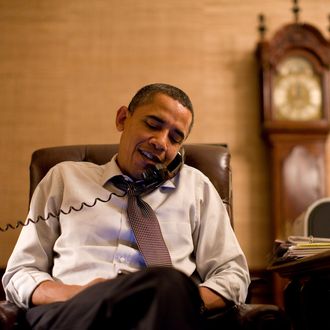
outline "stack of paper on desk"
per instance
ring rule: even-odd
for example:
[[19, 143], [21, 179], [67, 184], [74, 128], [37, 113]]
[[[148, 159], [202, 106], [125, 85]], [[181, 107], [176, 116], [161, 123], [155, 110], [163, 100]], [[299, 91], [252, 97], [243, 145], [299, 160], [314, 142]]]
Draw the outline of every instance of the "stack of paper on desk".
[[330, 250], [330, 239], [328, 238], [309, 237], [301, 236], [289, 236], [286, 241], [278, 240], [275, 241], [271, 263], [273, 265], [313, 255], [326, 251]]
[[305, 236], [290, 236], [288, 239], [289, 246], [287, 251], [284, 255], [284, 257], [303, 257], [312, 255], [326, 251], [330, 249], [330, 238], [303, 237]]

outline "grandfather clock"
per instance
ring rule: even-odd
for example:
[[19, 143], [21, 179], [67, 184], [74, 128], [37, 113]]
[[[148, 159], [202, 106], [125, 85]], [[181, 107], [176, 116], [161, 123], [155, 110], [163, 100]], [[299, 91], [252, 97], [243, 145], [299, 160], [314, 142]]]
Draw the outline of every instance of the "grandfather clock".
[[[293, 221], [314, 201], [326, 195], [326, 164], [325, 145], [329, 130], [330, 44], [316, 27], [299, 21], [299, 9], [297, 1], [294, 1], [293, 11], [294, 15], [294, 22], [285, 25], [278, 30], [270, 40], [265, 40], [265, 21], [263, 14], [259, 16], [259, 28], [261, 37], [258, 43], [256, 52], [259, 68], [261, 116], [262, 132], [270, 152], [270, 168], [272, 191], [272, 214], [274, 238], [286, 239], [290, 232]], [[276, 301], [282, 303], [279, 292], [281, 288], [275, 282]]]

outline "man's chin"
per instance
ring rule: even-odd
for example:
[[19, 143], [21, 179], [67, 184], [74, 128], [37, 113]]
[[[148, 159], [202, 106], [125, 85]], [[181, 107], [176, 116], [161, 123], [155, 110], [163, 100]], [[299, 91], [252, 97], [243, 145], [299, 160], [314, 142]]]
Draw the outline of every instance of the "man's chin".
[[149, 170], [155, 168], [155, 166], [150, 164], [148, 165], [144, 168], [142, 169], [144, 170], [136, 171], [132, 177], [135, 180], [141, 180], [145, 179], [146, 174], [148, 171]]
[[134, 180], [141, 180], [143, 178], [143, 174], [145, 170], [144, 168], [143, 170], [139, 170], [133, 171], [129, 174], [128, 175]]
[[137, 166], [135, 170], [131, 172], [130, 177], [135, 180], [139, 180], [144, 179], [144, 176], [147, 171], [156, 167], [156, 164], [152, 163], [145, 163], [141, 166]]

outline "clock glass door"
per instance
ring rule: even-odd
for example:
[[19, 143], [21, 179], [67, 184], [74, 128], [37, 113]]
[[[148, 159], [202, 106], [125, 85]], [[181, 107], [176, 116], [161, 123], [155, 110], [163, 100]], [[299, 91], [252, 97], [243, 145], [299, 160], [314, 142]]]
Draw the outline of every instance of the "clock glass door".
[[322, 92], [320, 75], [316, 73], [310, 61], [306, 58], [302, 56], [290, 56], [281, 61], [277, 67], [274, 83], [273, 103], [274, 109], [274, 115], [276, 120], [306, 121], [311, 120], [317, 120], [321, 118], [322, 114]]

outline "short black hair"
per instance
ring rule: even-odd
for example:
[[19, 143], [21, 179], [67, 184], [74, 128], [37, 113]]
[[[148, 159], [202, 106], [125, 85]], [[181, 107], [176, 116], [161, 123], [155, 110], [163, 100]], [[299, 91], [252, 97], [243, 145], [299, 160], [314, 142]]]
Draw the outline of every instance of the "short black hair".
[[191, 112], [192, 116], [192, 121], [189, 130], [190, 131], [193, 125], [194, 119], [194, 112], [191, 100], [186, 93], [179, 88], [168, 84], [162, 83], [153, 83], [155, 84], [150, 84], [143, 87], [136, 93], [129, 104], [128, 108], [129, 112], [133, 113], [137, 107], [148, 103], [152, 101], [154, 95], [159, 93], [164, 94], [168, 96], [177, 101]]

